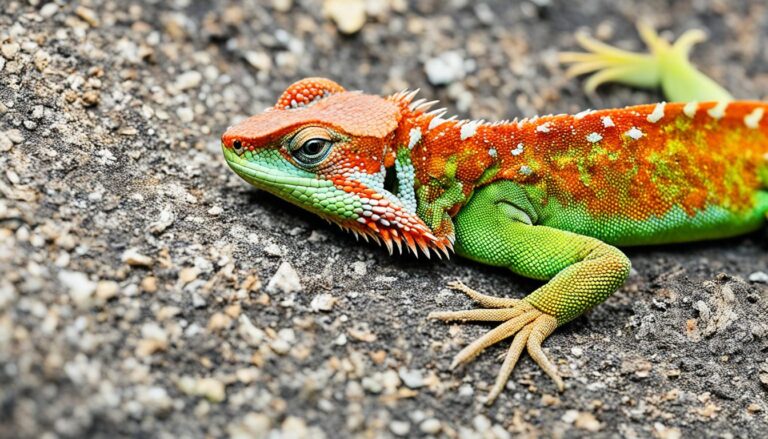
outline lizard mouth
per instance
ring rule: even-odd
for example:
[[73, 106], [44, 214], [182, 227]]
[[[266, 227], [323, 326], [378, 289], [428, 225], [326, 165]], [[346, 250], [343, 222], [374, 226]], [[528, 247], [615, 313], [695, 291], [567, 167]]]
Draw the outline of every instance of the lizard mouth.
[[280, 195], [281, 190], [275, 190], [279, 188], [289, 190], [297, 188], [312, 187], [333, 186], [330, 181], [319, 180], [314, 178], [289, 175], [280, 171], [243, 158], [231, 150], [221, 145], [228, 165], [240, 176], [261, 189]]
[[[295, 175], [283, 170], [261, 164], [247, 158], [242, 157], [230, 149], [223, 146], [225, 158], [229, 166], [242, 178], [258, 188], [266, 191], [302, 208], [310, 211], [367, 240], [371, 239], [387, 247], [391, 254], [395, 247], [402, 252], [404, 247], [417, 255], [419, 251], [429, 257], [431, 249], [437, 254], [448, 256], [453, 244], [452, 237], [436, 237], [425, 223], [414, 213], [407, 210], [399, 199], [388, 191], [377, 190], [350, 181], [336, 182], [312, 176]], [[353, 190], [350, 185], [356, 185]]]

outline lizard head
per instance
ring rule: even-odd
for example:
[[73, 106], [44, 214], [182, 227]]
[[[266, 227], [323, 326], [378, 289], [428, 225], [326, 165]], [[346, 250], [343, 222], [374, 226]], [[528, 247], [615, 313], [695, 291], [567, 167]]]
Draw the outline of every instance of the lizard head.
[[405, 201], [384, 187], [386, 168], [394, 165], [397, 137], [403, 106], [400, 101], [346, 90], [334, 82], [323, 78], [307, 78], [291, 85], [278, 100], [276, 105], [229, 128], [222, 136], [222, 148], [227, 163], [241, 177], [251, 184], [312, 212], [356, 234], [382, 242], [392, 251], [395, 244], [401, 251], [403, 245], [416, 253], [418, 247], [429, 256], [429, 248], [446, 252], [451, 248], [451, 237], [437, 237], [416, 213], [416, 202], [412, 197]]

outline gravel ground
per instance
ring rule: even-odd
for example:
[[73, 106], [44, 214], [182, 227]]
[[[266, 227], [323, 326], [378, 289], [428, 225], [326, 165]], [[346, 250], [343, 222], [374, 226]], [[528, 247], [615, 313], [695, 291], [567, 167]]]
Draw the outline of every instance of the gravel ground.
[[482, 404], [497, 372], [506, 346], [495, 346], [464, 369], [449, 371], [450, 358], [490, 325], [446, 325], [424, 319], [429, 311], [469, 308], [470, 301], [444, 286], [455, 278], [498, 295], [522, 295], [538, 283], [462, 260], [430, 261], [391, 256], [243, 183], [225, 166], [217, 138], [229, 124], [271, 105], [285, 86], [304, 76], [330, 76], [348, 88], [380, 93], [418, 87], [462, 116], [492, 119], [653, 102], [661, 95], [607, 85], [597, 96], [585, 96], [578, 81], [566, 79], [556, 51], [575, 48], [573, 33], [581, 28], [628, 49], [642, 47], [631, 24], [642, 16], [674, 36], [691, 27], [707, 28], [712, 38], [694, 51], [695, 62], [739, 97], [763, 99], [768, 88], [768, 8], [764, 1], [580, 1], [437, 1], [309, 1], [81, 1], [2, 0], [0, 28], [0, 436], [11, 438], [98, 437], [205, 437], [310, 438], [420, 436], [472, 438], [545, 437], [764, 437], [768, 424], [768, 240], [765, 233], [720, 242], [629, 250], [634, 270], [627, 285], [591, 313], [560, 329], [544, 345], [567, 380], [563, 394], [525, 357], [495, 406]]

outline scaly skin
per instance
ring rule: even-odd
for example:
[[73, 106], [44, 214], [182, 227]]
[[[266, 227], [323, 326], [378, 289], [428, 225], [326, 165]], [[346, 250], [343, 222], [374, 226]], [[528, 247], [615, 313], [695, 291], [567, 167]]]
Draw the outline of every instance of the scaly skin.
[[[630, 270], [630, 260], [616, 247], [722, 238], [752, 231], [762, 226], [768, 206], [766, 159], [768, 151], [768, 103], [735, 101], [655, 104], [495, 123], [444, 119], [444, 110], [426, 112], [432, 104], [413, 100], [415, 93], [401, 92], [386, 98], [349, 91], [327, 79], [309, 78], [289, 86], [275, 107], [228, 129], [221, 139], [226, 162], [245, 180], [361, 235], [383, 242], [391, 250], [395, 247], [447, 254], [453, 249], [462, 256], [548, 282], [521, 300], [489, 297], [457, 283], [451, 284], [486, 308], [464, 311], [432, 313], [430, 317], [445, 320], [475, 320], [503, 322], [457, 354], [453, 366], [468, 362], [488, 346], [515, 335], [488, 402], [499, 396], [524, 347], [562, 391], [563, 381], [540, 347], [555, 328], [583, 314], [622, 286]], [[702, 75], [679, 74], [676, 66], [671, 73], [662, 68], [659, 74], [673, 90], [675, 80], [686, 81], [685, 92], [700, 100], [725, 96]], [[385, 188], [387, 169], [397, 178]], [[701, 83], [697, 93], [691, 78]], [[680, 59], [668, 65], [685, 65]]]

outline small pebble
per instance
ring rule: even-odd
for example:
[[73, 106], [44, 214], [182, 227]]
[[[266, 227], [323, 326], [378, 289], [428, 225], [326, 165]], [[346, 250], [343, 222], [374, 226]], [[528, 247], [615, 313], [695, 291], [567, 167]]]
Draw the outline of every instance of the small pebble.
[[89, 279], [85, 273], [69, 271], [64, 270], [59, 273], [58, 278], [61, 283], [66, 287], [72, 300], [78, 307], [83, 308], [89, 306], [91, 303], [91, 298], [97, 287], [97, 284]]
[[323, 6], [326, 15], [332, 19], [341, 33], [348, 34], [353, 34], [357, 32], [362, 28], [366, 21], [366, 9], [364, 0], [325, 0]]
[[269, 293], [281, 292], [286, 294], [296, 292], [302, 291], [303, 287], [298, 274], [289, 262], [285, 261], [282, 262], [273, 276], [269, 281], [266, 287], [266, 291]]
[[394, 420], [390, 422], [389, 427], [390, 431], [395, 435], [401, 437], [405, 437], [410, 431], [410, 422]]
[[311, 309], [315, 312], [323, 311], [328, 312], [332, 310], [337, 300], [335, 297], [327, 293], [323, 293], [318, 295], [313, 298], [310, 304]]
[[128, 249], [123, 253], [121, 258], [123, 262], [133, 267], [150, 267], [153, 263], [153, 259], [140, 253], [139, 253], [137, 249]]
[[762, 271], [758, 271], [751, 273], [748, 278], [749, 281], [759, 283], [768, 283], [768, 274]]
[[82, 6], [78, 6], [75, 10], [75, 13], [84, 21], [94, 28], [99, 26], [100, 22], [96, 12], [91, 9]]
[[96, 287], [95, 293], [95, 297], [101, 301], [101, 302], [105, 302], [117, 296], [119, 290], [119, 286], [117, 282], [113, 281], [99, 281]]
[[141, 282], [141, 290], [147, 293], [154, 293], [158, 290], [157, 282], [157, 278], [153, 276], [148, 276], [143, 278]]
[[20, 45], [16, 43], [8, 42], [1, 45], [0, 48], [0, 53], [2, 53], [3, 57], [9, 60], [13, 60], [16, 56], [20, 49]]
[[399, 375], [402, 380], [407, 387], [414, 389], [424, 386], [424, 379], [421, 371], [417, 370], [410, 370], [406, 368], [399, 368]]
[[179, 381], [179, 388], [185, 393], [204, 397], [211, 402], [218, 403], [223, 401], [226, 397], [226, 386], [219, 380], [211, 377], [194, 379], [195, 378], [185, 377]]
[[429, 418], [425, 420], [420, 424], [420, 429], [423, 433], [435, 435], [435, 434], [439, 433], [442, 428], [441, 422], [437, 419], [433, 418]]
[[193, 88], [197, 88], [201, 83], [203, 78], [202, 74], [196, 71], [187, 71], [177, 76], [175, 83], [176, 88], [181, 91], [185, 91]]
[[7, 131], [6, 130], [5, 134], [14, 144], [18, 144], [23, 143], [25, 139], [21, 131], [17, 129], [12, 129]]
[[427, 78], [432, 85], [445, 85], [463, 79], [466, 73], [464, 64], [465, 62], [463, 56], [458, 51], [448, 51], [430, 59], [426, 62], [424, 67]]
[[248, 316], [244, 314], [241, 314], [238, 319], [238, 333], [248, 345], [255, 348], [260, 346], [265, 336], [264, 331], [254, 326]]
[[55, 3], [45, 3], [40, 9], [40, 15], [44, 18], [50, 18], [54, 16], [59, 10], [59, 5]]

